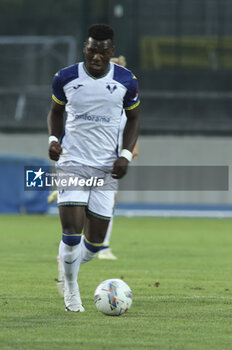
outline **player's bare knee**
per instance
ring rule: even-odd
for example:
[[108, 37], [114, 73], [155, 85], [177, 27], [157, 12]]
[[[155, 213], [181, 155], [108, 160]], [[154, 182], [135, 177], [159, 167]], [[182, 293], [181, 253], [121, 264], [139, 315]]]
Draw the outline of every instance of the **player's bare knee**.
[[82, 227], [80, 225], [76, 225], [72, 223], [62, 223], [62, 228], [63, 232], [70, 233], [78, 233], [82, 232]]
[[84, 233], [87, 239], [91, 242], [97, 243], [101, 243], [104, 241], [108, 226], [109, 222], [109, 221], [93, 218], [89, 218], [88, 224], [85, 228], [85, 229]]

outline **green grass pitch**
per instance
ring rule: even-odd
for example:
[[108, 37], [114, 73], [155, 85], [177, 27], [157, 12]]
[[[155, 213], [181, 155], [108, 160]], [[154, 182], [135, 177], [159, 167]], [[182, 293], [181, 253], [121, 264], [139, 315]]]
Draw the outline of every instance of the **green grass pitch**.
[[[171, 350], [232, 350], [232, 221], [225, 219], [125, 218], [115, 218], [112, 240], [112, 250], [118, 257], [118, 261], [107, 261], [95, 259], [87, 264], [81, 266], [79, 277], [80, 290], [86, 313], [65, 313], [63, 300], [58, 293], [55, 280], [57, 273], [56, 258], [61, 229], [58, 217], [36, 216], [0, 216], [0, 349], [5, 350], [75, 350], [112, 350], [116, 349], [135, 350], [148, 349]], [[109, 278], [123, 278], [133, 290], [133, 303], [131, 309], [125, 314], [119, 317], [106, 316], [97, 311], [93, 299], [94, 290], [100, 282]]]

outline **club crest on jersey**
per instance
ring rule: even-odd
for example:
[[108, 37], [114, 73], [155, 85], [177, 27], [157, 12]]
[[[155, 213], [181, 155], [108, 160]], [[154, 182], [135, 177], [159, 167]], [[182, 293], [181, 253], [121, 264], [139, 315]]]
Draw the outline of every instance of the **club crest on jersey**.
[[113, 84], [107, 84], [106, 88], [110, 91], [111, 95], [117, 88], [117, 86]]

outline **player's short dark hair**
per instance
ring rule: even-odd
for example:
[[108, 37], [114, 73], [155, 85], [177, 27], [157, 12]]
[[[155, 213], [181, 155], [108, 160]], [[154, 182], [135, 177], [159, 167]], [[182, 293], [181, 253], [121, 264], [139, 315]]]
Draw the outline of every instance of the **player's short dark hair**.
[[95, 24], [91, 26], [90, 26], [88, 30], [88, 37], [91, 37], [96, 40], [104, 40], [111, 39], [109, 40], [113, 41], [114, 34], [113, 30], [109, 25], [103, 24]]

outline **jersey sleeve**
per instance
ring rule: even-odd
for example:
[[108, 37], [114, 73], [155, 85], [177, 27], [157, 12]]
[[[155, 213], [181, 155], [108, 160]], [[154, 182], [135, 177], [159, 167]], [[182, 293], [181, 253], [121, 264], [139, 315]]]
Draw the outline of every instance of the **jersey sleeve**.
[[140, 101], [138, 89], [138, 82], [136, 77], [132, 74], [127, 90], [127, 92], [124, 98], [124, 104], [123, 106], [125, 110], [129, 110], [133, 109], [139, 105], [140, 103]]
[[61, 75], [59, 71], [58, 73], [56, 73], [53, 79], [52, 88], [52, 99], [57, 103], [61, 105], [65, 105], [67, 102], [67, 100], [63, 89], [63, 85]]

